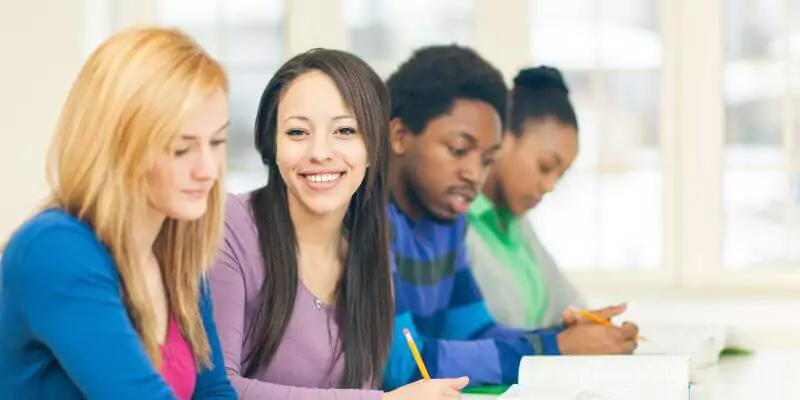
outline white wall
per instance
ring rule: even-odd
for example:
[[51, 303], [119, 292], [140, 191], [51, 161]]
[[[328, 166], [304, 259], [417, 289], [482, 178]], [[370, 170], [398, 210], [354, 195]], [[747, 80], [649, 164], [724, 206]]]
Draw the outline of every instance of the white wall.
[[0, 5], [0, 97], [0, 183], [4, 189], [0, 206], [0, 241], [4, 241], [14, 228], [29, 215], [47, 192], [44, 171], [46, 148], [62, 104], [82, 61], [83, 27], [82, 0], [47, 0], [23, 1], [1, 0]]

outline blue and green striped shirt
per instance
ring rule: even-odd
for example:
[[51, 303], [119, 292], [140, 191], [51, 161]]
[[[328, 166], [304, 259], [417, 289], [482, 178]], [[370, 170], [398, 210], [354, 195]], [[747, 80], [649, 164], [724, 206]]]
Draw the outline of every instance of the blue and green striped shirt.
[[559, 355], [556, 336], [562, 327], [533, 331], [514, 329], [497, 324], [490, 315], [468, 265], [465, 241], [467, 222], [464, 215], [450, 224], [427, 219], [414, 222], [393, 203], [388, 206], [391, 231], [392, 271], [396, 304], [395, 335], [384, 377], [384, 388], [390, 390], [420, 378], [420, 374], [401, 331], [407, 327], [413, 334], [427, 368], [433, 378], [470, 377], [470, 385], [502, 385], [516, 383], [521, 357], [534, 354]]

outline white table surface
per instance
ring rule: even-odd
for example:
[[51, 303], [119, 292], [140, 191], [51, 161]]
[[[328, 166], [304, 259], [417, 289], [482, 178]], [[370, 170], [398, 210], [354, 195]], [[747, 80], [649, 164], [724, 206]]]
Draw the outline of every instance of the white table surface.
[[[794, 350], [761, 350], [750, 356], [740, 357], [727, 357], [722, 359], [717, 367], [706, 370], [701, 382], [693, 387], [691, 393], [691, 400], [800, 400], [800, 351]], [[461, 399], [470, 400], [487, 400], [498, 396], [476, 395], [463, 395]]]

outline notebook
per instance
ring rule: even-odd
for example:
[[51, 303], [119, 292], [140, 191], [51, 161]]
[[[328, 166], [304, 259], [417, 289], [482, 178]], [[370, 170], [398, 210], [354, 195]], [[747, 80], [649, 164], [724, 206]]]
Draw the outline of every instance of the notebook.
[[691, 374], [693, 383], [701, 382], [705, 377], [704, 371], [718, 363], [721, 354], [726, 347], [728, 336], [728, 330], [725, 326], [703, 325], [652, 324], [642, 323], [639, 330], [648, 337], [646, 341], [640, 341], [635, 354], [640, 355], [681, 355], [690, 357], [692, 366]]
[[523, 358], [519, 370], [519, 384], [511, 387], [500, 399], [513, 400], [688, 400], [690, 389], [690, 360], [687, 356], [667, 355], [635, 355], [631, 356], [532, 356]]

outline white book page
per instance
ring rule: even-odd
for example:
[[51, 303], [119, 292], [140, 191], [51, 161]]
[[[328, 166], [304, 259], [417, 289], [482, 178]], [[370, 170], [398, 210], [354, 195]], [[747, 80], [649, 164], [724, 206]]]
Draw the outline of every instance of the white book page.
[[588, 389], [612, 386], [624, 386], [643, 385], [651, 387], [668, 386], [688, 388], [690, 380], [690, 360], [687, 356], [665, 355], [626, 355], [622, 356], [538, 356], [524, 357], [521, 362], [519, 373], [519, 386], [531, 388], [584, 388]]

